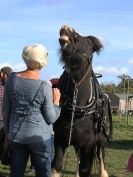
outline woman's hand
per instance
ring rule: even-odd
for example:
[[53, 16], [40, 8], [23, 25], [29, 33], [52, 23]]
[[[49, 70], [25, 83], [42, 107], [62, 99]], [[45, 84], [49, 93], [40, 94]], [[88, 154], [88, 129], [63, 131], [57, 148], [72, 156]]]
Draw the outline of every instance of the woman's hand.
[[59, 106], [60, 96], [61, 96], [60, 92], [58, 88], [53, 88], [53, 103]]

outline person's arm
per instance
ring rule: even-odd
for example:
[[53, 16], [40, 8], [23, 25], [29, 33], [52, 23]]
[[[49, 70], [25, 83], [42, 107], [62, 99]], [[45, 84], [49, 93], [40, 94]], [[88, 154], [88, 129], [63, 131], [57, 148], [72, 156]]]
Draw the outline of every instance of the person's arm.
[[5, 85], [4, 92], [3, 107], [3, 113], [4, 127], [5, 133], [8, 134], [9, 128], [9, 124], [10, 114], [11, 104], [10, 97], [9, 92], [10, 94], [10, 88], [9, 90], [10, 85], [9, 80], [7, 80]]
[[45, 97], [44, 102], [42, 108], [42, 112], [45, 119], [47, 123], [52, 124], [57, 120], [60, 114], [60, 110], [61, 110], [59, 106], [60, 94], [59, 90], [56, 88], [53, 89], [53, 90], [52, 92], [52, 87], [48, 84], [45, 84], [44, 89]]

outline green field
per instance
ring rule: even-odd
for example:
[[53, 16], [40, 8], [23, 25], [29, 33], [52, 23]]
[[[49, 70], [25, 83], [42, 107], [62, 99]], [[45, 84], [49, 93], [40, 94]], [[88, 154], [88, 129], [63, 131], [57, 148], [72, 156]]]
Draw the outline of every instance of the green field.
[[113, 117], [113, 125], [114, 129], [113, 134], [113, 139], [112, 143], [108, 143], [107, 145], [106, 156], [106, 166], [109, 173], [110, 177], [133, 177], [133, 174], [129, 173], [128, 175], [126, 169], [129, 155], [130, 155], [133, 150], [133, 118], [132, 116], [129, 120], [129, 124], [127, 126], [127, 119], [124, 117]]
[[[128, 158], [131, 153], [133, 150], [133, 118], [132, 116], [129, 120], [129, 124], [127, 126], [127, 122], [126, 117], [113, 117], [113, 128], [114, 126], [113, 133], [113, 138], [112, 142], [108, 143], [106, 143], [106, 158], [105, 160], [106, 164], [106, 168], [109, 174], [109, 177], [133, 177], [133, 173], [128, 173], [126, 169], [127, 165]], [[63, 172], [63, 177], [74, 177], [77, 169], [77, 162], [75, 154], [73, 148], [69, 148], [68, 150], [68, 154], [67, 159], [66, 166]], [[9, 177], [9, 167], [0, 165], [0, 177]], [[98, 166], [96, 161], [94, 161], [93, 173], [93, 177], [97, 177], [97, 172]], [[29, 177], [34, 176], [34, 173], [30, 172], [28, 167], [27, 166], [26, 175], [24, 176]]]

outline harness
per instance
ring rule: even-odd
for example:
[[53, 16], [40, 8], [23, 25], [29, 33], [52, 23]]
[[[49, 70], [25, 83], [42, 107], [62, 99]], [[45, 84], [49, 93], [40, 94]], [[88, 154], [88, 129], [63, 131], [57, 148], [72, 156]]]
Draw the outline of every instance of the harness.
[[[63, 83], [61, 84], [62, 100], [61, 107], [68, 112], [74, 112], [75, 117], [76, 116], [79, 116], [84, 117], [95, 112], [97, 108], [97, 104], [98, 104], [101, 92], [101, 90], [99, 84], [95, 75], [93, 71], [90, 66], [85, 74], [81, 80], [77, 83], [72, 79], [72, 80], [74, 84], [73, 98], [72, 103], [69, 101], [68, 92], [68, 90], [70, 75], [66, 70], [63, 77]], [[90, 97], [86, 106], [77, 105], [76, 103], [78, 92], [78, 88], [81, 84], [89, 75], [89, 73], [91, 74], [90, 81]]]
[[[73, 127], [74, 119], [80, 118], [83, 119], [88, 115], [92, 114], [94, 115], [94, 119], [93, 119], [95, 126], [95, 131], [98, 133], [102, 132], [104, 133], [107, 140], [109, 140], [107, 136], [107, 135], [112, 134], [110, 129], [113, 128], [110, 125], [110, 121], [111, 117], [108, 117], [108, 110], [109, 98], [106, 94], [102, 92], [101, 88], [97, 79], [97, 77], [101, 77], [100, 73], [96, 75], [93, 71], [91, 67], [90, 66], [80, 81], [77, 84], [73, 79], [74, 86], [72, 102], [71, 103], [68, 97], [68, 90], [70, 78], [71, 77], [69, 73], [65, 70], [63, 76], [62, 81], [63, 79], [61, 86], [62, 84], [61, 92], [62, 98], [61, 107], [67, 114], [71, 114], [70, 134], [69, 139], [69, 144], [70, 146]], [[86, 106], [77, 105], [78, 88], [81, 84], [89, 75], [90, 74], [91, 75], [90, 80], [90, 88], [91, 92], [90, 97]]]

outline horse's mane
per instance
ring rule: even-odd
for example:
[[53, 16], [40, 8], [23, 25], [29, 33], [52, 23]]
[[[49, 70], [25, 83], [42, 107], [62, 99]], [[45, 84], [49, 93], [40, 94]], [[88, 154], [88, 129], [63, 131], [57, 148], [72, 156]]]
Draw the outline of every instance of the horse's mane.
[[97, 53], [98, 55], [103, 47], [103, 45], [99, 39], [93, 36], [87, 36], [88, 39], [92, 42], [93, 46], [93, 51]]

